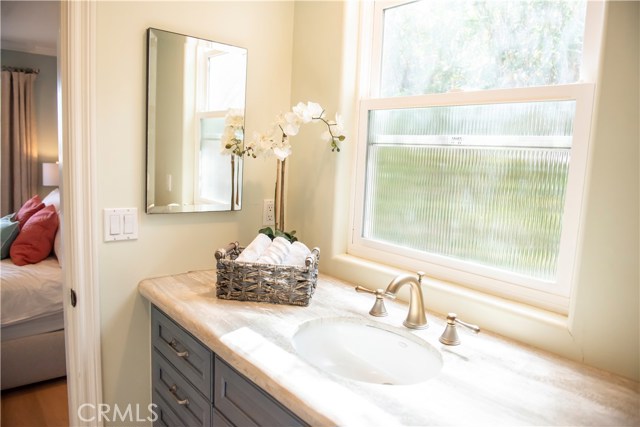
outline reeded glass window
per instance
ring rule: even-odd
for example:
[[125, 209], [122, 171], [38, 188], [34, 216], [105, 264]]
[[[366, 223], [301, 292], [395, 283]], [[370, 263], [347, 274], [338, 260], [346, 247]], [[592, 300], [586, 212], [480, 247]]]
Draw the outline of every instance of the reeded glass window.
[[[503, 269], [545, 280], [555, 280], [567, 181], [575, 105], [574, 101], [435, 107], [370, 111], [369, 117], [363, 237], [392, 244]], [[407, 228], [398, 224], [411, 224]]]
[[401, 3], [375, 2], [371, 16], [373, 33], [370, 65], [363, 75], [369, 79], [369, 89], [360, 102], [358, 162], [352, 238], [348, 249], [351, 254], [416, 271], [421, 269], [431, 276], [564, 313], [568, 310], [586, 171], [599, 37], [602, 27], [602, 4], [582, 1], [486, 1], [431, 0]]

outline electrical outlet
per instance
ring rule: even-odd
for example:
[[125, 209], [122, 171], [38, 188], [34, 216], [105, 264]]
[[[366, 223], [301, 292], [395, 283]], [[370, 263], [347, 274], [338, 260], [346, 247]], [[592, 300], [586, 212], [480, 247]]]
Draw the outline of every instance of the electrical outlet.
[[263, 225], [275, 225], [275, 207], [273, 199], [264, 199], [263, 204]]

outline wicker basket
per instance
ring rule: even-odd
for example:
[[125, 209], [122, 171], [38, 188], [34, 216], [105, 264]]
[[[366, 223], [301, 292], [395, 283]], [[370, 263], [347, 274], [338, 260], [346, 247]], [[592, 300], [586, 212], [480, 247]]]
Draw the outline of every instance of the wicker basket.
[[317, 281], [319, 257], [319, 248], [314, 248], [306, 259], [304, 267], [256, 263], [239, 262], [235, 260], [244, 248], [239, 246], [238, 242], [232, 242], [226, 247], [217, 250], [215, 254], [217, 262], [217, 273], [216, 296], [222, 299], [308, 306], [315, 289]]

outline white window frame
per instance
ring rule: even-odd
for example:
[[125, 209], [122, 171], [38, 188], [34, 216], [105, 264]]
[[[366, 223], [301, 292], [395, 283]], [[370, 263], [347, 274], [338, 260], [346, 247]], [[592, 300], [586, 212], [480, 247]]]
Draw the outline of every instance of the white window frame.
[[[347, 248], [349, 254], [409, 270], [424, 270], [427, 275], [495, 295], [525, 303], [563, 314], [568, 313], [580, 238], [580, 227], [588, 167], [589, 147], [597, 70], [603, 28], [604, 4], [600, 2], [588, 2], [580, 83], [549, 86], [443, 93], [404, 97], [378, 98], [384, 9], [398, 6], [412, 1], [371, 2], [365, 6], [361, 18], [361, 95], [358, 107], [358, 141], [355, 180], [352, 209], [352, 235]], [[490, 267], [362, 238], [364, 213], [367, 148], [367, 129], [369, 112], [373, 110], [545, 101], [557, 101], [574, 100], [576, 104], [573, 138], [560, 245], [556, 281], [548, 282]]]
[[[194, 116], [193, 129], [195, 137], [193, 158], [195, 167], [193, 173], [194, 204], [215, 204], [221, 202], [211, 199], [201, 197], [200, 178], [200, 152], [202, 140], [201, 129], [201, 120], [207, 118], [225, 118], [227, 111], [208, 110], [208, 101], [211, 86], [209, 68], [209, 59], [216, 56], [221, 53], [215, 49], [205, 48], [199, 45], [197, 49], [196, 62], [196, 83], [198, 90], [198, 95], [196, 101], [196, 112]], [[205, 45], [209, 43], [204, 41]]]

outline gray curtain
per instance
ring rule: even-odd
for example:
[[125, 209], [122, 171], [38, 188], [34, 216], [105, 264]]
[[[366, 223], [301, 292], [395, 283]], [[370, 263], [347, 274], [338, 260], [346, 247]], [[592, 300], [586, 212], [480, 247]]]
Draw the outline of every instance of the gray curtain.
[[2, 69], [1, 117], [1, 216], [16, 212], [24, 202], [37, 193], [38, 187], [37, 154], [37, 143], [35, 131], [35, 111], [33, 89], [37, 74], [32, 72], [26, 72], [13, 70], [7, 71]]

